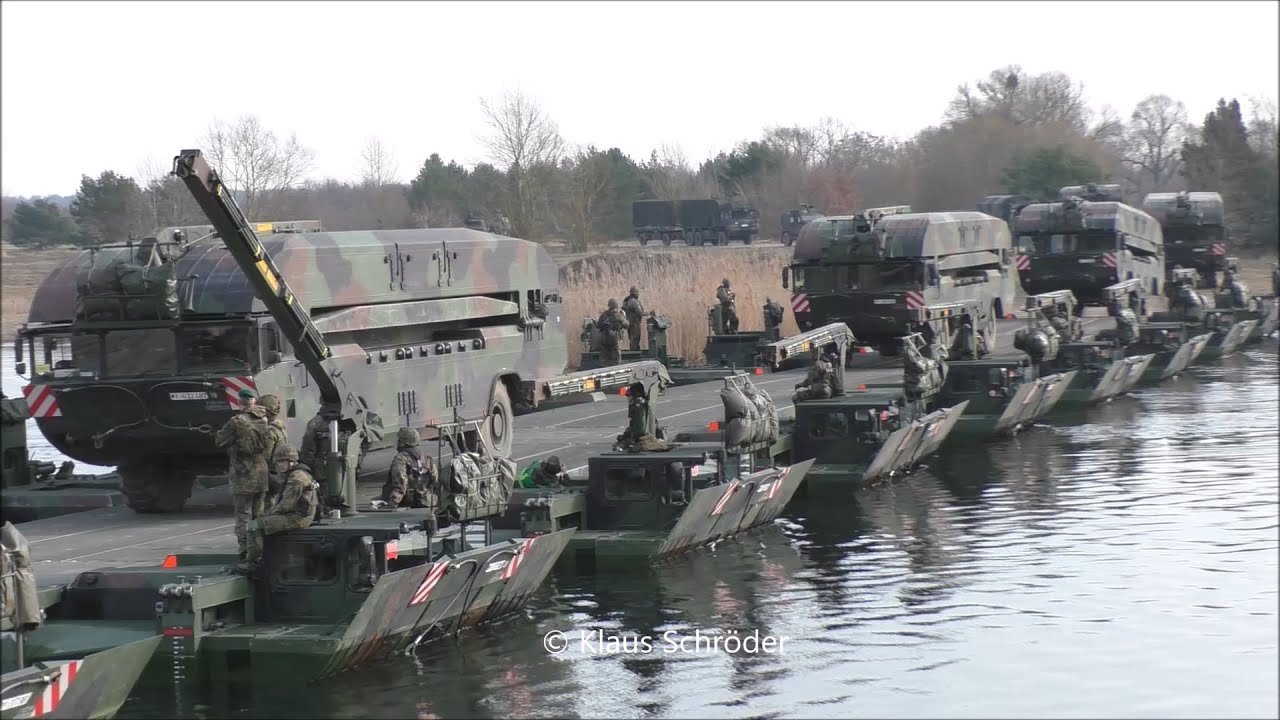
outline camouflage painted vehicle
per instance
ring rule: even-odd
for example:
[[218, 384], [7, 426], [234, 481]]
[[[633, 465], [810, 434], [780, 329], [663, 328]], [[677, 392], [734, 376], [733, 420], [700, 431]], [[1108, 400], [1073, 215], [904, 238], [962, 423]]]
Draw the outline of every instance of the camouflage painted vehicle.
[[844, 322], [862, 342], [873, 345], [883, 354], [892, 355], [898, 350], [900, 338], [914, 331], [910, 325], [922, 307], [973, 300], [978, 304], [974, 327], [993, 339], [996, 323], [1012, 306], [1017, 288], [1008, 227], [997, 218], [975, 212], [913, 213], [906, 206], [872, 210], [859, 215], [827, 217], [806, 226], [795, 245], [792, 264], [783, 271], [782, 285], [792, 290], [792, 310], [802, 331], [833, 322]]
[[30, 413], [27, 403], [20, 399], [5, 398], [0, 392], [0, 489], [0, 520], [18, 523], [93, 509], [124, 505], [124, 497], [118, 490], [120, 482], [117, 474], [95, 475], [74, 474], [74, 462], [66, 461], [56, 468], [53, 463], [28, 459], [26, 428]]
[[740, 207], [727, 203], [722, 205], [722, 213], [728, 213], [728, 223], [726, 233], [726, 241], [740, 240], [746, 245], [750, 245], [755, 235], [759, 233], [759, 212], [751, 207]]
[[1165, 245], [1166, 280], [1172, 280], [1171, 271], [1176, 267], [1193, 269], [1198, 272], [1205, 288], [1217, 288], [1218, 273], [1226, 269], [1227, 245], [1223, 199], [1218, 192], [1147, 193], [1142, 203], [1142, 209], [1157, 220], [1161, 226]]
[[[1104, 289], [1108, 302], [1114, 302], [1116, 307], [1126, 307], [1133, 312], [1139, 324], [1132, 329], [1133, 339], [1119, 341], [1125, 354], [1137, 356], [1152, 354], [1154, 358], [1144, 373], [1143, 382], [1157, 382], [1177, 376], [1198, 359], [1211, 340], [1212, 332], [1190, 331], [1187, 325], [1177, 322], [1150, 322], [1146, 310], [1146, 292], [1140, 280], [1132, 279], [1113, 284]], [[1125, 334], [1118, 320], [1116, 329], [1103, 330], [1096, 335], [1097, 340], [1115, 341]]]
[[558, 488], [517, 489], [500, 527], [506, 531], [533, 534], [578, 527], [564, 558], [567, 563], [601, 566], [616, 560], [631, 571], [637, 558], [660, 562], [768, 523], [779, 516], [809, 472], [812, 460], [790, 464], [786, 442], [779, 435], [776, 411], [767, 395], [754, 387], [745, 373], [725, 378], [726, 388], [737, 388], [739, 402], [748, 402], [740, 392], [748, 388], [759, 410], [738, 443], [725, 443], [722, 437], [692, 437], [680, 434], [670, 443], [652, 413], [641, 417], [632, 412], [632, 425], [642, 424], [662, 447], [639, 448], [625, 432], [611, 451], [590, 456], [585, 482], [563, 477]]
[[[42, 433], [63, 454], [93, 464], [118, 466], [130, 507], [140, 512], [177, 511], [185, 504], [196, 476], [223, 474], [227, 455], [212, 442], [215, 433], [238, 409], [240, 388], [280, 396], [289, 439], [298, 446], [307, 423], [320, 412], [331, 423], [330, 432], [359, 438], [364, 473], [386, 468], [397, 427], [419, 428], [460, 417], [486, 417], [485, 438], [498, 452], [510, 452], [513, 408], [537, 406], [568, 362], [558, 268], [548, 252], [536, 243], [464, 229], [438, 229], [323, 233], [308, 227], [247, 223], [206, 162], [193, 150], [176, 157], [174, 165], [219, 233], [183, 244], [159, 239], [88, 251], [60, 266], [40, 287], [18, 341], [33, 364], [27, 399]], [[94, 283], [103, 276], [130, 278], [130, 292], [103, 295]]]
[[0, 603], [0, 629], [3, 633], [2, 689], [0, 693], [0, 718], [11, 720], [31, 718], [58, 718], [99, 720], [114, 717], [128, 697], [164, 637], [157, 632], [87, 654], [72, 654], [55, 660], [34, 658], [28, 651], [28, 636], [39, 631], [46, 623], [42, 608], [42, 593], [37, 589], [29, 543], [11, 523], [6, 522], [0, 532], [3, 542], [0, 570], [3, 593]]
[[791, 247], [799, 235], [802, 228], [809, 223], [824, 218], [825, 214], [816, 210], [813, 205], [801, 204], [799, 208], [783, 213], [780, 220], [780, 242], [785, 246]]
[[1014, 221], [1021, 209], [1033, 202], [1029, 197], [1021, 195], [990, 195], [979, 202], [977, 208], [978, 212], [998, 218], [1004, 221], [1012, 228]]
[[683, 239], [683, 229], [679, 223], [676, 201], [668, 200], [642, 200], [632, 202], [633, 230], [642, 247], [654, 240], [660, 240], [664, 246], [669, 246], [674, 239]]
[[1077, 371], [1057, 405], [1060, 410], [1078, 410], [1089, 405], [1110, 400], [1128, 392], [1140, 382], [1154, 358], [1154, 354], [1125, 357], [1123, 350], [1114, 342], [1084, 340], [1081, 319], [1083, 307], [1069, 289], [1027, 296], [1026, 304], [1029, 320], [1028, 328], [1015, 336], [1015, 347], [1027, 353], [1038, 368], [1041, 376]]
[[[1095, 201], [1068, 194], [1079, 189], [1069, 187], [1062, 190], [1066, 196], [1059, 202], [1030, 204], [1022, 208], [1011, 226], [1017, 242], [1017, 266], [1022, 288], [1029, 295], [1067, 289], [1086, 305], [1103, 305], [1103, 288], [1121, 280], [1137, 278], [1155, 295], [1160, 294], [1165, 274], [1164, 242], [1159, 223], [1147, 213], [1114, 200]], [[1088, 197], [1118, 197], [1094, 192], [1084, 194]]]
[[[1171, 278], [1166, 287], [1169, 311], [1152, 314], [1152, 321], [1181, 323], [1188, 334], [1212, 333], [1198, 359], [1205, 361], [1211, 361], [1234, 352], [1243, 345], [1275, 330], [1277, 321], [1277, 305], [1274, 298], [1255, 296], [1249, 297], [1245, 308], [1211, 307], [1208, 299], [1198, 292], [1198, 272], [1192, 268], [1179, 268], [1171, 271]], [[1221, 291], [1215, 301], [1227, 304], [1229, 298], [1221, 298]], [[1230, 289], [1224, 292], [1230, 297]]]

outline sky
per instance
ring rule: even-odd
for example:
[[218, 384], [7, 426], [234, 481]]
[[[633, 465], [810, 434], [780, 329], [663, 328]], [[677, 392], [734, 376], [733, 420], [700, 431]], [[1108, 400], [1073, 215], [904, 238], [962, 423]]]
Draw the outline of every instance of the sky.
[[696, 163], [776, 125], [812, 125], [828, 115], [869, 133], [905, 138], [940, 120], [957, 87], [1015, 62], [1031, 74], [1059, 70], [1082, 82], [1092, 107], [1110, 105], [1126, 117], [1144, 96], [1161, 92], [1185, 103], [1192, 121], [1199, 122], [1221, 97], [1277, 97], [1279, 2], [648, 2], [5, 2], [0, 7], [0, 192], [6, 195], [74, 194], [81, 175], [113, 170], [136, 177], [147, 159], [165, 169], [181, 148], [196, 147], [211, 121], [253, 114], [278, 135], [293, 133], [317, 154], [314, 176], [358, 180], [361, 146], [374, 135], [395, 153], [401, 182], [409, 180], [431, 152], [468, 165], [486, 160], [480, 99], [518, 90], [537, 101], [571, 144], [615, 146], [641, 161], [660, 145], [677, 145]]

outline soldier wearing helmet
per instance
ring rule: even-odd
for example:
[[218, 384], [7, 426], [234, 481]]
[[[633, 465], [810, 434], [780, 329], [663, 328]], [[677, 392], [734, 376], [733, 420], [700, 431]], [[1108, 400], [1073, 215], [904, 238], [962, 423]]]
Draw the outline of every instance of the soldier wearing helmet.
[[766, 335], [780, 335], [778, 330], [784, 318], [784, 311], [781, 305], [772, 300], [772, 298], [766, 298], [766, 302], [763, 307], [764, 323]]
[[[271, 442], [267, 454], [267, 458], [273, 458], [276, 448], [284, 445], [288, 445], [288, 441], [284, 423], [279, 418], [281, 403], [278, 397], [272, 394], [261, 396], [260, 404], [267, 412], [268, 430], [271, 436]], [[281, 479], [275, 472], [273, 465], [270, 469], [268, 481], [268, 493], [273, 495], [279, 491]]]
[[601, 359], [602, 366], [608, 366], [621, 364], [621, 355], [620, 342], [623, 330], [631, 326], [616, 299], [610, 299], [606, 310], [597, 321], [597, 327], [600, 333]]
[[392, 461], [385, 484], [382, 489], [381, 499], [393, 506], [421, 508], [436, 507], [436, 486], [438, 477], [433, 459], [421, 451], [419, 434], [413, 428], [403, 427], [397, 431], [397, 454]]
[[559, 484], [560, 479], [565, 473], [560, 460], [557, 456], [553, 455], [544, 460], [536, 461], [527, 467], [519, 477], [518, 486], [523, 488], [554, 487]]
[[739, 322], [736, 312], [736, 302], [735, 295], [731, 289], [729, 279], [725, 277], [717, 291], [717, 299], [720, 305], [721, 313], [722, 334], [737, 334]]
[[286, 444], [277, 447], [272, 458], [273, 469], [282, 480], [281, 488], [272, 505], [265, 515], [251, 522], [248, 527], [249, 543], [247, 558], [236, 565], [236, 569], [241, 572], [251, 572], [260, 561], [264, 536], [305, 528], [311, 525], [319, 508], [319, 486], [308, 467], [298, 462], [298, 453]]
[[629, 349], [635, 351], [641, 350], [641, 336], [644, 323], [645, 311], [639, 297], [639, 289], [633, 285], [623, 303], [623, 309], [628, 322]]
[[1247, 306], [1248, 289], [1239, 278], [1237, 274], [1238, 270], [1233, 262], [1224, 272], [1222, 286], [1215, 298], [1217, 308], [1243, 308]]
[[272, 439], [270, 434], [266, 409], [254, 401], [254, 392], [244, 388], [240, 393], [242, 411], [233, 416], [215, 435], [215, 444], [228, 452], [229, 483], [233, 501], [234, 531], [241, 561], [248, 556], [248, 542], [247, 527], [250, 522], [263, 514], [268, 484], [269, 464]]

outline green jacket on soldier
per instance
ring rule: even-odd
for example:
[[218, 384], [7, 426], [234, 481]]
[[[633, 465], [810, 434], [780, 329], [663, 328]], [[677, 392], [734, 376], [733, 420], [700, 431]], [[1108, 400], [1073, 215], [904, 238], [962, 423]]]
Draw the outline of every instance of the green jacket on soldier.
[[403, 506], [421, 508], [436, 506], [435, 488], [438, 479], [434, 462], [429, 455], [424, 455], [419, 448], [420, 440], [418, 433], [413, 428], [401, 427], [397, 434], [397, 453], [388, 470], [388, 476], [382, 490], [381, 499], [395, 506]]

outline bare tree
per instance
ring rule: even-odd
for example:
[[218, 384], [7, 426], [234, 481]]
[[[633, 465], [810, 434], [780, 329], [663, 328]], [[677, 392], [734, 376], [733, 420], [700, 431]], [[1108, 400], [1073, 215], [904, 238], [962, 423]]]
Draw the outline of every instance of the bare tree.
[[380, 187], [397, 182], [398, 164], [391, 151], [386, 148], [379, 137], [370, 136], [366, 141], [361, 153], [362, 162], [361, 169], [361, 177], [363, 183], [372, 187]]
[[1247, 127], [1250, 146], [1261, 155], [1269, 159], [1274, 163], [1277, 157], [1277, 151], [1280, 138], [1280, 124], [1278, 124], [1277, 106], [1274, 100], [1265, 98], [1249, 97], [1250, 117]]
[[298, 185], [314, 167], [314, 152], [299, 143], [294, 132], [283, 142], [271, 131], [265, 128], [256, 116], [245, 115], [232, 125], [216, 119], [210, 126], [203, 141], [211, 163], [227, 184], [244, 195], [245, 212], [252, 218], [264, 210], [263, 205], [268, 196]]
[[1166, 190], [1166, 184], [1176, 177], [1180, 162], [1180, 148], [1186, 135], [1187, 115], [1183, 102], [1175, 101], [1166, 95], [1151, 95], [1139, 102], [1131, 115], [1130, 121], [1125, 129], [1122, 160], [1134, 173], [1139, 184], [1153, 191]]
[[1027, 75], [1019, 65], [1010, 65], [991, 72], [986, 80], [978, 81], [975, 89], [966, 84], [957, 88], [957, 95], [949, 105], [947, 118], [954, 122], [962, 120], [994, 115], [1014, 125], [1064, 123], [1084, 132], [1087, 128], [1089, 113], [1082, 85], [1061, 72], [1049, 72], [1038, 75]]
[[596, 228], [604, 221], [611, 209], [610, 200], [613, 196], [612, 175], [608, 157], [591, 147], [577, 149], [570, 160], [565, 162], [566, 176], [563, 185], [566, 215], [572, 234], [570, 245], [574, 252], [585, 252], [593, 237]]
[[564, 144], [557, 125], [537, 103], [519, 91], [506, 94], [498, 103], [481, 98], [481, 109], [491, 134], [481, 139], [490, 151], [490, 158], [511, 173], [514, 181], [511, 218], [517, 236], [528, 237], [534, 225], [534, 213], [538, 203], [537, 190], [532, 180], [534, 168], [556, 165], [562, 153]]

